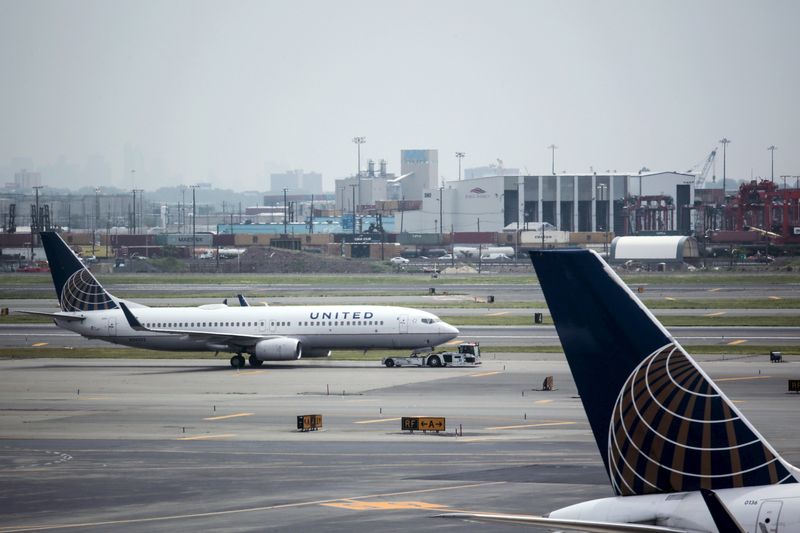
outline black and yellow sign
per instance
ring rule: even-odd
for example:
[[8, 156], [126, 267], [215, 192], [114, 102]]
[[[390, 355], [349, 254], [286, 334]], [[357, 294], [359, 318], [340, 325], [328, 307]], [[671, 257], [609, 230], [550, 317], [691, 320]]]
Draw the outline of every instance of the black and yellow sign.
[[791, 392], [800, 392], [800, 379], [789, 379], [788, 382], [788, 391]]
[[426, 431], [444, 431], [446, 427], [444, 417], [402, 417], [401, 422], [401, 426], [402, 430], [415, 431], [415, 430]]
[[322, 415], [301, 415], [297, 417], [297, 429], [300, 431], [308, 431], [317, 430], [322, 428]]

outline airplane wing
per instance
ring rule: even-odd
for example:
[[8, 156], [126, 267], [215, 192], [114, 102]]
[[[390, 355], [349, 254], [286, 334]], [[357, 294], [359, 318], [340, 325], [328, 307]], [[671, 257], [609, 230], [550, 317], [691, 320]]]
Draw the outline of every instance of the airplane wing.
[[40, 311], [36, 311], [20, 310], [19, 312], [31, 315], [45, 316], [51, 318], [69, 321], [81, 321], [85, 319], [85, 315], [81, 314], [76, 314], [65, 312], [60, 312], [52, 313]]
[[556, 519], [532, 515], [499, 514], [495, 513], [449, 513], [436, 516], [443, 518], [452, 518], [492, 522], [512, 523], [531, 526], [539, 526], [558, 530], [591, 533], [698, 533], [693, 530], [681, 529], [645, 524], [623, 523], [591, 521], [586, 520]]
[[177, 334], [199, 337], [206, 339], [212, 339], [217, 342], [230, 341], [230, 343], [239, 346], [250, 346], [255, 344], [261, 340], [281, 337], [277, 335], [257, 335], [229, 332], [221, 332], [197, 330], [174, 329], [158, 328], [149, 328], [142, 325], [124, 302], [120, 302], [119, 304], [131, 328], [137, 331], [144, 331], [160, 333]]

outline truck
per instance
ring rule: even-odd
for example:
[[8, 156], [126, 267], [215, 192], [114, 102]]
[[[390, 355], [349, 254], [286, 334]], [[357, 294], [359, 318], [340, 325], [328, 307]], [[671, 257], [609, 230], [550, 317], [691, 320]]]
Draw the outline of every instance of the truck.
[[393, 367], [412, 366], [421, 367], [425, 366], [434, 367], [450, 366], [457, 367], [475, 366], [481, 364], [479, 343], [475, 342], [465, 342], [458, 345], [457, 352], [449, 352], [449, 351], [426, 354], [415, 353], [409, 356], [403, 357], [390, 356], [382, 359], [382, 364], [389, 368]]

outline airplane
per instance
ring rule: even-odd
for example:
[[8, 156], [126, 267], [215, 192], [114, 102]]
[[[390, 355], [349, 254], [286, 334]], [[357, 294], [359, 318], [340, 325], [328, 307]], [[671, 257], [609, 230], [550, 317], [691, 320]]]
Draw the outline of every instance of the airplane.
[[209, 351], [234, 353], [229, 362], [233, 368], [242, 368], [245, 364], [244, 354], [248, 354], [250, 366], [260, 367], [263, 362], [328, 357], [333, 349], [410, 349], [416, 351], [425, 351], [458, 337], [458, 329], [428, 312], [404, 307], [364, 305], [250, 306], [242, 295], [238, 295], [241, 307], [229, 307], [224, 304], [213, 304], [190, 307], [153, 308], [118, 298], [107, 292], [56, 232], [41, 232], [41, 239], [49, 264], [61, 311], [54, 313], [31, 311], [27, 313], [50, 316], [57, 326], [80, 334], [85, 337], [133, 347], [170, 351]]
[[523, 524], [568, 531], [660, 533], [694, 532], [775, 533], [800, 531], [800, 471], [784, 460], [596, 252], [572, 249], [529, 252], [533, 263], [615, 496], [577, 503], [541, 516], [486, 513], [454, 513], [441, 516]]

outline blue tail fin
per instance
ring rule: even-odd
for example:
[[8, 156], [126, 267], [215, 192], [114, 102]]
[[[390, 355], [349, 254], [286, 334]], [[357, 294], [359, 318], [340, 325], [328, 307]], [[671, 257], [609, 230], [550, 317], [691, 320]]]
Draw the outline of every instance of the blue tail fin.
[[48, 261], [60, 306], [62, 311], [92, 311], [118, 308], [116, 299], [103, 288], [75, 254], [57, 233], [49, 231], [40, 233], [41, 239]]
[[792, 469], [760, 435], [598, 254], [589, 250], [532, 251], [530, 255], [598, 446], [615, 490], [619, 495], [631, 495], [751, 486], [796, 482]]

